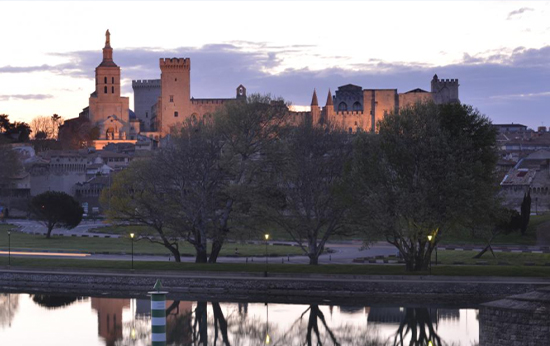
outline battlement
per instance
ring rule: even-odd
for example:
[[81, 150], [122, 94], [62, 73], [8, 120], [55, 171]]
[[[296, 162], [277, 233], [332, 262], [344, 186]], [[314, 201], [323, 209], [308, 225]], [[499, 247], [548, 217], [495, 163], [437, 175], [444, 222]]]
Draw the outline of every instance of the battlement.
[[438, 81], [439, 83], [452, 84], [458, 84], [458, 79], [439, 79]]
[[459, 80], [457, 79], [435, 79], [431, 82], [441, 86], [446, 85], [454, 85], [458, 86], [459, 82]]
[[175, 69], [190, 70], [190, 58], [160, 58], [159, 61], [160, 69], [162, 70]]
[[133, 89], [147, 87], [161, 87], [161, 80], [159, 79], [156, 79], [152, 80], [132, 80], [132, 87]]
[[364, 114], [364, 112], [362, 111], [337, 111], [336, 114], [344, 117], [351, 116], [363, 116]]
[[192, 104], [196, 105], [199, 104], [223, 104], [224, 102], [233, 100], [235, 99], [196, 99], [192, 98], [191, 100]]

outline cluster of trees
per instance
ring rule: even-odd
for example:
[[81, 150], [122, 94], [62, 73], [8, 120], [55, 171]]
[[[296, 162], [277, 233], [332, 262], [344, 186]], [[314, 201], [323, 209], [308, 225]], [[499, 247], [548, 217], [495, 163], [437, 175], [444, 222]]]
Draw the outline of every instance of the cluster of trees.
[[32, 131], [33, 138], [37, 140], [52, 139], [58, 139], [59, 128], [64, 122], [63, 118], [57, 114], [53, 114], [51, 117], [47, 116], [38, 116], [32, 119], [30, 123], [30, 127]]
[[496, 133], [488, 119], [469, 106], [458, 104], [441, 105], [422, 103], [386, 116], [379, 124], [379, 134], [361, 133], [350, 135], [336, 128], [314, 126], [310, 123], [288, 125], [288, 109], [282, 100], [273, 100], [267, 96], [252, 95], [246, 102], [230, 103], [210, 119], [191, 119], [173, 132], [170, 143], [148, 160], [134, 161], [129, 168], [116, 176], [110, 189], [104, 190], [102, 200], [111, 221], [139, 223], [150, 226], [153, 233], [142, 236], [166, 246], [179, 261], [178, 240], [183, 239], [195, 246], [197, 262], [215, 263], [221, 249], [228, 237], [236, 238], [243, 232], [256, 231], [258, 237], [272, 227], [286, 231], [309, 256], [311, 264], [316, 264], [327, 240], [335, 235], [362, 232], [367, 240], [382, 233], [398, 250], [406, 261], [407, 270], [426, 270], [433, 250], [444, 235], [468, 223], [474, 223], [479, 227], [491, 224], [490, 212], [500, 208], [495, 196]]

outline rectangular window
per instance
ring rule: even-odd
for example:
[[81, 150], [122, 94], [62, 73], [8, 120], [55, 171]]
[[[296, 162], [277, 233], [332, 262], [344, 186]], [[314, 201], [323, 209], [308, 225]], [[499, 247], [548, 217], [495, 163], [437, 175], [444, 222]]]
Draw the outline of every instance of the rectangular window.
[[114, 95], [114, 86], [112, 86], [112, 92]]
[[174, 100], [174, 96], [172, 95], [170, 95], [170, 102], [174, 102], [173, 98]]
[[146, 117], [147, 119], [148, 117], [148, 112], [145, 113]]
[[114, 77], [112, 77], [112, 84], [114, 84]]
[[174, 112], [174, 117], [178, 117], [178, 115], [179, 115], [177, 111]]
[[104, 90], [105, 95], [108, 91], [107, 90], [107, 86], [106, 87], [105, 85]]

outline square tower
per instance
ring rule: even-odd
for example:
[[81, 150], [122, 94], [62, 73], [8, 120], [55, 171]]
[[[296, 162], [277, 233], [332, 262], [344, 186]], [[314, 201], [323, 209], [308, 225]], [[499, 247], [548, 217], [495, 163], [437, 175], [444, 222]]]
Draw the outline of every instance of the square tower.
[[157, 105], [157, 115], [160, 121], [160, 130], [163, 136], [169, 134], [171, 126], [184, 122], [191, 114], [190, 85], [190, 58], [161, 58], [159, 63], [161, 71], [161, 94], [160, 99]]

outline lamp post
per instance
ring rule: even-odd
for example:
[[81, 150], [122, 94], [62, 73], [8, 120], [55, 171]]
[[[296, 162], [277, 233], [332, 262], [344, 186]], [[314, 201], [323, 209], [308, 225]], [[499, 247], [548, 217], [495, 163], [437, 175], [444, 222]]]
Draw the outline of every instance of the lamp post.
[[266, 264], [264, 276], [267, 277], [268, 267], [268, 247], [267, 249], [268, 244], [269, 234], [266, 234], [264, 235], [265, 239], [265, 250]]
[[134, 249], [133, 242], [135, 234], [134, 233], [130, 233], [131, 243], [131, 269], [133, 272], [134, 268]]
[[11, 265], [11, 231], [6, 232], [8, 233], [8, 267], [12, 266]]
[[[431, 253], [430, 251], [430, 256], [429, 269], [430, 275], [432, 274], [431, 265], [432, 267], [431, 262]], [[430, 244], [431, 245], [433, 237], [431, 234], [427, 236], [428, 240]]]
[[268, 304], [267, 302], [265, 303], [266, 309], [266, 330], [265, 345], [269, 345], [271, 342], [271, 340], [269, 334], [269, 317], [268, 308]]

